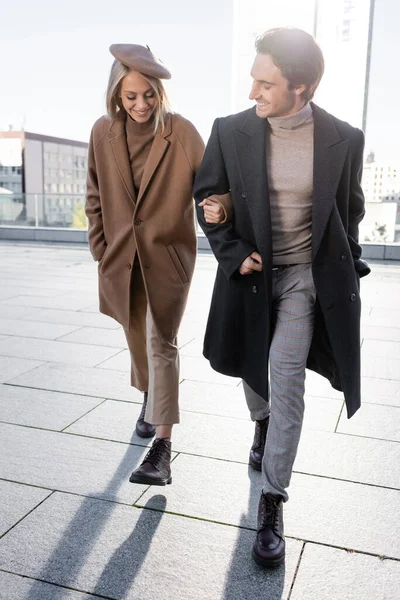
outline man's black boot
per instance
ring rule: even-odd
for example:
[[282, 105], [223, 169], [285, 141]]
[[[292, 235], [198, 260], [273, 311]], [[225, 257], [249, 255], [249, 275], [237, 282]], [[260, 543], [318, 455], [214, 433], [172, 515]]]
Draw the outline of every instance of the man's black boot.
[[147, 485], [152, 485], [163, 486], [172, 483], [171, 470], [170, 466], [171, 458], [171, 444], [170, 440], [161, 438], [154, 441], [149, 451], [145, 457], [142, 463], [131, 475], [129, 481], [132, 483], [137, 483]]
[[258, 512], [257, 536], [253, 548], [252, 554], [256, 563], [265, 567], [275, 567], [284, 562], [285, 556], [285, 545], [283, 519], [283, 497], [262, 493], [260, 498]]
[[145, 391], [141, 412], [138, 418], [136, 425], [136, 433], [139, 437], [144, 438], [150, 438], [154, 436], [156, 432], [156, 426], [148, 423], [144, 420], [147, 403], [148, 395]]
[[262, 463], [264, 452], [269, 421], [269, 416], [261, 421], [255, 421], [255, 432], [252, 446], [250, 451], [249, 460], [249, 465], [254, 469], [258, 471], [262, 471]]

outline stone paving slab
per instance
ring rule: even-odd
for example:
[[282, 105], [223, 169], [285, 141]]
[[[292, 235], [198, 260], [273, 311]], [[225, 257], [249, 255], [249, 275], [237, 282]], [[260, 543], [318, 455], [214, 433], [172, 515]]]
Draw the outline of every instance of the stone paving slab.
[[306, 544], [290, 600], [399, 600], [400, 562], [389, 560], [383, 560], [379, 558], [357, 553], [353, 553], [312, 544]]
[[317, 475], [373, 485], [400, 489], [400, 470], [393, 466], [400, 464], [400, 447], [398, 443], [333, 433], [304, 430], [300, 442], [294, 468], [298, 472]]
[[[254, 426], [250, 421], [181, 411], [181, 424], [174, 429], [173, 438], [173, 449], [177, 452], [184, 452], [234, 461], [247, 462], [249, 450], [254, 434]], [[151, 444], [152, 440], [141, 439], [133, 433], [136, 421], [141, 409], [140, 405], [130, 403], [107, 401], [89, 414], [78, 421], [66, 430], [71, 433], [78, 433], [85, 436], [91, 436], [123, 442], [132, 442], [139, 445]]]
[[285, 524], [286, 531], [296, 538], [399, 559], [400, 555], [400, 522], [398, 518], [400, 506], [400, 496], [398, 491], [330, 479], [299, 474], [294, 474], [289, 492], [290, 499], [287, 505]]
[[[9, 300], [20, 296], [24, 296], [43, 297], [43, 290], [39, 288], [15, 285], [14, 286], [10, 285], [5, 286], [0, 284], [0, 300]], [[50, 298], [59, 296], [62, 292], [55, 290], [47, 290], [46, 294]]]
[[379, 405], [400, 406], [400, 381], [369, 377], [363, 377], [361, 381], [361, 387], [362, 407], [364, 403], [370, 403]]
[[373, 340], [365, 339], [362, 346], [362, 356], [369, 355], [376, 357], [391, 358], [396, 359], [400, 359], [400, 345], [398, 341], [380, 340]]
[[66, 335], [62, 338], [62, 341], [76, 343], [103, 346], [109, 346], [123, 349], [127, 349], [127, 343], [123, 328], [115, 329], [102, 329], [94, 327], [83, 327], [70, 334]]
[[128, 480], [131, 473], [141, 462], [146, 449], [136, 446], [119, 444], [101, 440], [97, 440], [5, 424], [0, 424], [0, 478], [45, 488], [133, 504], [146, 488], [140, 485], [131, 485]]
[[87, 301], [84, 297], [75, 299], [64, 296], [54, 298], [50, 298], [47, 296], [33, 296], [22, 295], [6, 300], [2, 300], [0, 304], [11, 304], [17, 306], [23, 306], [28, 307], [56, 309], [75, 310], [80, 310], [92, 304], [92, 300], [88, 297]]
[[97, 364], [97, 368], [100, 369], [110, 370], [124, 372], [127, 377], [130, 372], [131, 364], [130, 359], [130, 355], [129, 351], [125, 349], [126, 350], [119, 351], [119, 353]]
[[[136, 402], [141, 404], [143, 400], [143, 394], [130, 386], [128, 374], [115, 371], [110, 371], [74, 365], [51, 363], [44, 365], [32, 373], [26, 373], [27, 377], [22, 376], [8, 379], [15, 385], [79, 394]], [[0, 374], [1, 372], [1, 356], [0, 358]]]
[[235, 387], [228, 385], [215, 384], [211, 385], [203, 382], [193, 382], [185, 379], [180, 385], [180, 406], [181, 410], [215, 415], [248, 419], [249, 413], [245, 399], [242, 386]]
[[39, 309], [32, 308], [28, 309], [25, 307], [8, 305], [0, 303], [0, 317], [4, 319], [22, 319], [27, 317], [33, 315], [38, 312]]
[[28, 360], [19, 358], [15, 358], [4, 356], [0, 356], [0, 383], [3, 383], [20, 375], [28, 372], [33, 370], [38, 367], [44, 364], [43, 362], [35, 360]]
[[195, 357], [181, 356], [181, 379], [186, 380], [199, 381], [211, 383], [217, 383], [235, 386], [237, 386], [241, 383], [240, 379], [223, 375], [213, 370], [207, 360], [202, 357]]
[[28, 338], [35, 338], [53, 340], [71, 333], [80, 327], [77, 326], [61, 325], [36, 322], [16, 320], [0, 318], [0, 334], [16, 336]]
[[0, 480], [0, 503], [1, 507], [0, 516], [0, 537], [52, 493], [50, 490], [45, 490], [10, 482]]
[[[254, 434], [254, 425], [247, 419], [230, 418], [210, 413], [206, 414], [181, 410], [181, 424], [175, 427], [173, 437], [173, 446], [176, 451], [181, 451], [228, 460], [234, 460], [247, 463], [249, 450]], [[108, 400], [69, 427], [68, 432], [91, 437], [106, 439], [128, 443], [132, 440], [134, 444], [145, 445], [152, 443], [136, 436], [132, 437], [132, 432], [141, 408], [139, 404], [135, 404]], [[337, 423], [341, 405], [335, 400], [309, 398], [307, 404], [306, 414], [304, 423], [305, 439], [312, 438], [314, 431], [318, 429], [333, 432]], [[331, 415], [328, 409], [322, 414], [329, 401], [334, 404]], [[319, 423], [317, 416], [322, 415]]]
[[[31, 320], [35, 321], [60, 324], [75, 325], [81, 327], [97, 327], [107, 329], [117, 329], [121, 326], [113, 319], [103, 314], [92, 314], [81, 311], [63, 310], [46, 310], [35, 308], [33, 312], [27, 309], [26, 314], [20, 316], [22, 320]], [[3, 310], [7, 310], [11, 307], [0, 306], [0, 314], [2, 314]], [[18, 309], [22, 307], [14, 307]]]
[[[380, 307], [373, 307], [370, 315], [366, 323], [368, 325], [383, 327], [387, 327], [400, 328], [400, 310]], [[398, 302], [396, 298], [396, 303]], [[393, 291], [390, 292], [393, 294]]]
[[[118, 600], [153, 600], [158, 597], [167, 600], [252, 600], [263, 597], [273, 600], [287, 598], [302, 546], [300, 542], [289, 540], [286, 566], [268, 571], [259, 568], [249, 559], [254, 536], [253, 532], [136, 508], [58, 494], [54, 495], [6, 536], [0, 545], [0, 568], [60, 584]], [[164, 508], [169, 509], [164, 499]]]
[[0, 421], [34, 427], [56, 430], [60, 431], [104, 401], [105, 399], [39, 390], [7, 385], [0, 385]]
[[385, 440], [390, 440], [400, 442], [400, 429], [399, 425], [400, 417], [400, 407], [384, 406], [369, 404], [365, 404], [349, 421], [342, 416], [338, 428], [338, 432], [354, 435], [356, 435]]
[[95, 600], [100, 597], [65, 589], [58, 586], [40, 582], [17, 575], [6, 573], [0, 571], [0, 600]]
[[[285, 534], [291, 537], [378, 554], [385, 554], [394, 558], [400, 558], [400, 527], [397, 516], [399, 505], [399, 492], [395, 491], [308, 475], [294, 473], [289, 491], [290, 501], [284, 506]], [[172, 466], [173, 485], [167, 487], [163, 493], [167, 499], [168, 510], [181, 514], [247, 527], [255, 528], [258, 502], [263, 480], [261, 474], [250, 469], [245, 465], [179, 454]], [[152, 499], [153, 492], [150, 488], [137, 504], [143, 506], [147, 501], [150, 507], [160, 509], [159, 499]], [[385, 520], [377, 518], [383, 508], [381, 503], [385, 503]]]
[[366, 340], [386, 340], [391, 341], [400, 342], [400, 328], [387, 327], [367, 326], [362, 327], [362, 337]]
[[12, 337], [10, 339], [0, 342], [0, 355], [26, 359], [30, 359], [88, 366], [94, 366], [103, 361], [120, 352], [120, 348], [105, 347], [76, 344], [47, 340], [42, 340], [30, 338]]
[[400, 381], [400, 359], [386, 358], [378, 357], [368, 354], [363, 354], [361, 370], [363, 376], [374, 378], [379, 378]]

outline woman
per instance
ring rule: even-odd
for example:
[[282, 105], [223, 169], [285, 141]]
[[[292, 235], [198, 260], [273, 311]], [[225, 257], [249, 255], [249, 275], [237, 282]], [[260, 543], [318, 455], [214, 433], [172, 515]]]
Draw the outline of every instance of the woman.
[[169, 72], [145, 46], [118, 43], [109, 48], [115, 58], [110, 75], [107, 93], [107, 116], [101, 117], [94, 125], [90, 139], [87, 188], [86, 213], [89, 223], [89, 246], [94, 259], [98, 262], [100, 311], [114, 318], [123, 326], [131, 356], [131, 385], [144, 393], [142, 410], [136, 425], [136, 433], [142, 437], [157, 437], [140, 467], [129, 477], [132, 483], [163, 485], [171, 483], [171, 437], [173, 425], [179, 422], [178, 390], [179, 382], [179, 357], [176, 337], [185, 307], [196, 258], [196, 234], [192, 194], [193, 180], [202, 158], [204, 145], [199, 133], [189, 121], [171, 111], [162, 81], [171, 77]]

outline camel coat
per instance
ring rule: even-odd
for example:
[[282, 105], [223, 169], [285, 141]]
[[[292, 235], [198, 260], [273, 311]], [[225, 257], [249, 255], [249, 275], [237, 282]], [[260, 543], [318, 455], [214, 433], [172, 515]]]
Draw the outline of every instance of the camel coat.
[[124, 118], [113, 120], [103, 115], [94, 125], [90, 139], [87, 184], [86, 213], [89, 223], [89, 246], [94, 259], [98, 261], [100, 312], [115, 318], [126, 330], [130, 329], [131, 301], [135, 291], [131, 285], [133, 265], [137, 254], [142, 273], [150, 309], [161, 340], [165, 341], [175, 339], [184, 311], [195, 264], [196, 250], [196, 234], [192, 193], [194, 178], [202, 159], [204, 144], [195, 127], [180, 115], [169, 115], [163, 132], [157, 131], [144, 171], [140, 188], [136, 197], [127, 147]]

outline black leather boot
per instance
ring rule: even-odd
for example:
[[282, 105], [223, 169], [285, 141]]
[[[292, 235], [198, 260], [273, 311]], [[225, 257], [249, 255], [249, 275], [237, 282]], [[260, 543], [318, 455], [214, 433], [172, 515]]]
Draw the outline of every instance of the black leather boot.
[[156, 426], [148, 423], [144, 420], [147, 403], [148, 395], [146, 391], [144, 394], [144, 398], [141, 412], [138, 418], [136, 425], [136, 433], [139, 437], [144, 438], [150, 438], [154, 436], [156, 432]]
[[171, 470], [170, 466], [171, 458], [171, 441], [162, 438], [154, 440], [150, 449], [139, 468], [132, 472], [129, 482], [150, 485], [164, 486], [172, 483]]
[[283, 516], [283, 500], [281, 496], [277, 496], [262, 493], [259, 502], [258, 515], [257, 536], [253, 548], [252, 554], [256, 563], [265, 567], [275, 567], [284, 562], [285, 556], [285, 546]]
[[253, 444], [250, 451], [249, 460], [249, 465], [254, 469], [258, 471], [262, 471], [262, 463], [264, 452], [269, 421], [269, 415], [266, 419], [259, 421], [255, 421], [255, 432], [254, 437]]

